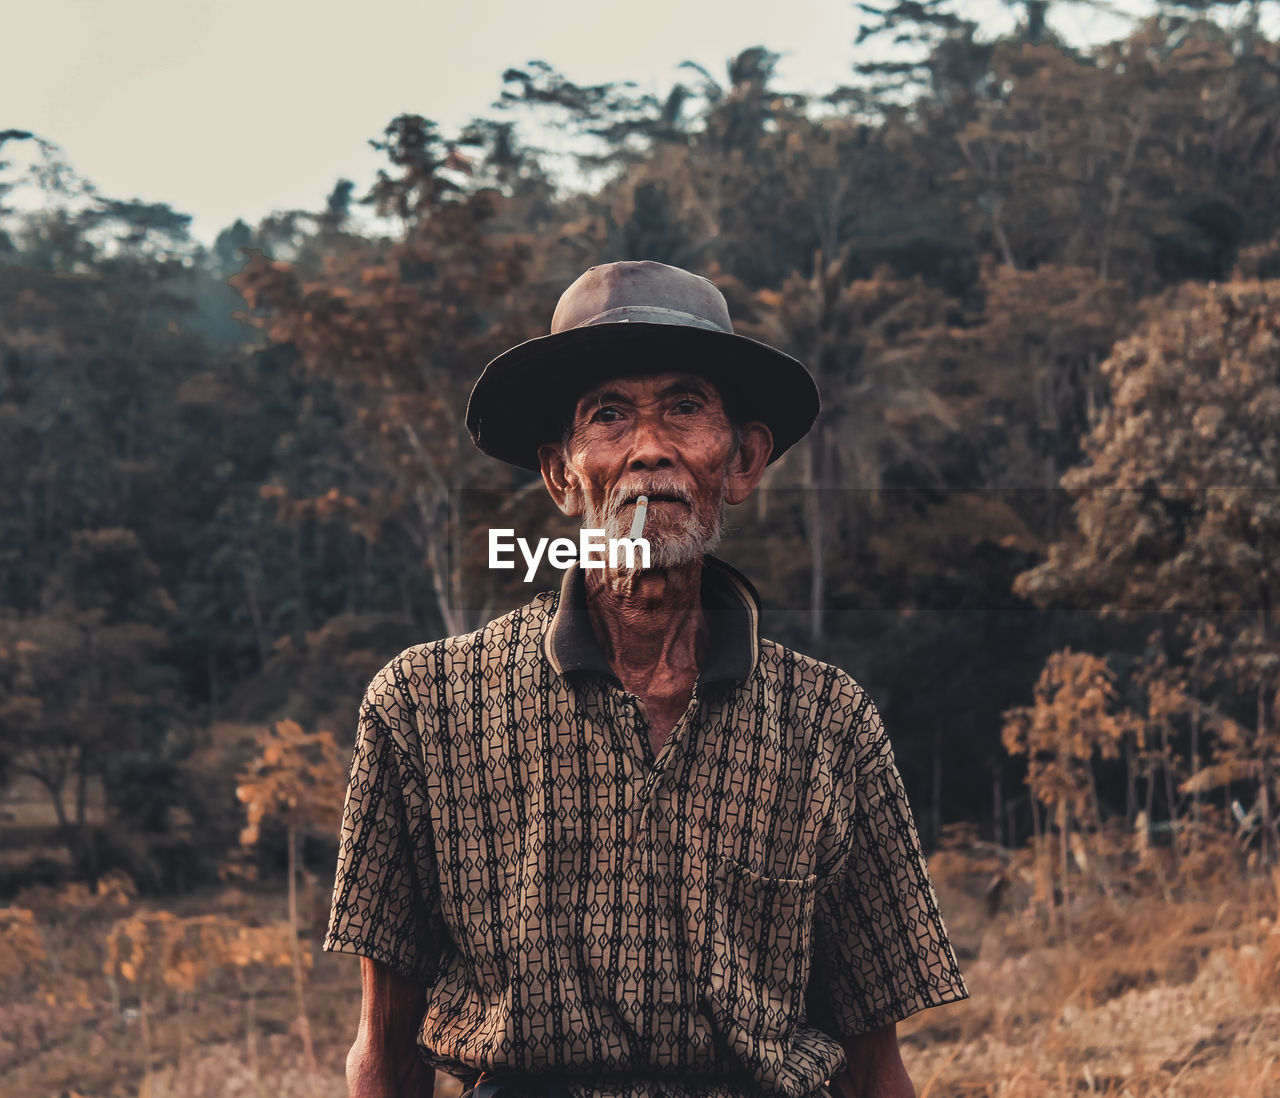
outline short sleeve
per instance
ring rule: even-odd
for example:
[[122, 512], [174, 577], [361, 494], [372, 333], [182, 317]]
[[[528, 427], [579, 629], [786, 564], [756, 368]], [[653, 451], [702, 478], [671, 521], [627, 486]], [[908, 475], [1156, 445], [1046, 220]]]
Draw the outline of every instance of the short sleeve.
[[893, 752], [873, 702], [861, 694], [858, 728], [842, 762], [845, 779], [844, 861], [841, 867], [820, 881], [814, 920], [813, 974], [808, 993], [808, 1012], [811, 1022], [842, 1041], [903, 1019], [924, 1008], [969, 997], [944, 925]]
[[372, 679], [360, 708], [355, 747], [344, 805], [331, 912], [323, 949], [355, 954], [383, 962], [406, 977], [425, 984], [437, 967], [446, 932], [439, 912], [438, 883], [429, 813], [425, 800], [422, 772], [408, 747], [418, 737], [411, 712], [396, 684], [396, 658]]

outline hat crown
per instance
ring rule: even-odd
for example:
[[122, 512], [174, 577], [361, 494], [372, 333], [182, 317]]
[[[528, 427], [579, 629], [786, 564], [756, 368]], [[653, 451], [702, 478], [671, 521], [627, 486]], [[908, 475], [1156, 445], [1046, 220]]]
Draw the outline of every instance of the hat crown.
[[554, 312], [550, 330], [553, 335], [570, 329], [612, 323], [658, 323], [702, 328], [729, 333], [733, 331], [726, 300], [718, 288], [706, 278], [656, 261], [621, 261], [594, 266], [583, 273], [562, 295]]

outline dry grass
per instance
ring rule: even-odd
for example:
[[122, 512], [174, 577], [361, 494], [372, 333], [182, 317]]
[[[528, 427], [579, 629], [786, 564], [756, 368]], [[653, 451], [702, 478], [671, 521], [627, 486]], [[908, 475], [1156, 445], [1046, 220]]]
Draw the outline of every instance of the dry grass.
[[[1045, 1098], [1086, 1094], [1155, 1098], [1275, 1098], [1280, 1089], [1280, 875], [1243, 877], [1230, 869], [1198, 878], [1169, 864], [1160, 888], [1105, 892], [1082, 879], [1068, 929], [1028, 902], [992, 915], [973, 874], [964, 874], [963, 859], [943, 857], [936, 871], [942, 908], [959, 949], [972, 999], [919, 1015], [900, 1026], [905, 1055], [921, 1096], [967, 1098]], [[1113, 868], [1111, 885], [1125, 876]]]
[[[1092, 1094], [1143, 1098], [1268, 1098], [1280, 1094], [1280, 876], [1243, 875], [1221, 857], [1186, 861], [1179, 867], [1109, 865], [1105, 890], [1082, 874], [1074, 888], [1070, 924], [1035, 900], [1024, 858], [994, 913], [988, 888], [998, 858], [969, 849], [942, 851], [934, 860], [935, 881], [972, 995], [970, 1001], [924, 1012], [901, 1025], [904, 1053], [921, 1098], [1047, 1098]], [[5, 1098], [133, 1098], [338, 1098], [346, 1092], [341, 1071], [358, 1012], [358, 971], [352, 958], [318, 954], [308, 988], [319, 1075], [310, 1075], [303, 1064], [287, 971], [269, 972], [250, 1012], [244, 990], [229, 974], [214, 975], [196, 990], [169, 989], [152, 1007], [150, 1081], [144, 1069], [138, 1000], [129, 987], [112, 987], [103, 972], [106, 932], [114, 921], [143, 907], [118, 889], [101, 895], [33, 889], [15, 904], [32, 913], [46, 956], [0, 972], [0, 1077]], [[284, 897], [230, 891], [183, 900], [176, 915], [219, 913], [258, 923], [283, 917]], [[318, 891], [311, 901], [313, 937], [324, 905]]]

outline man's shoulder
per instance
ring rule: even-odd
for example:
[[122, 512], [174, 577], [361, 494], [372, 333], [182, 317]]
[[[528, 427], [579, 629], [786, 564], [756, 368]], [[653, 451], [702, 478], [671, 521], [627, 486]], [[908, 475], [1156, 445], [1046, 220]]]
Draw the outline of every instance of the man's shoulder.
[[864, 694], [863, 688], [849, 672], [835, 664], [820, 659], [767, 637], [761, 637], [759, 641], [759, 659], [762, 672], [767, 676], [778, 677], [790, 676], [821, 683], [825, 689], [835, 694], [850, 696]]
[[370, 690], [392, 688], [416, 693], [423, 681], [469, 668], [486, 655], [505, 658], [520, 651], [535, 652], [558, 597], [557, 592], [547, 591], [538, 594], [528, 602], [492, 619], [477, 629], [411, 645], [386, 662], [370, 683]]
[[845, 669], [768, 638], [761, 637], [759, 641], [759, 669], [765, 680], [795, 693], [810, 705], [821, 707], [826, 721], [833, 726], [855, 727], [876, 716], [875, 705], [862, 685]]

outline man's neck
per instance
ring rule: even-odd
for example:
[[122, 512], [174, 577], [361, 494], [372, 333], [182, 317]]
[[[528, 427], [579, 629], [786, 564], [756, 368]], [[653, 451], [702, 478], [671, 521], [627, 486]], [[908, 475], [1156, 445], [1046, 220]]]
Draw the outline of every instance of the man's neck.
[[705, 655], [707, 626], [700, 599], [702, 564], [700, 560], [671, 568], [622, 573], [609, 569], [584, 571], [588, 609], [592, 628], [609, 663], [626, 688], [643, 696], [655, 689], [666, 694], [678, 683], [692, 684]]

